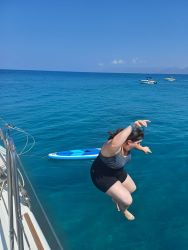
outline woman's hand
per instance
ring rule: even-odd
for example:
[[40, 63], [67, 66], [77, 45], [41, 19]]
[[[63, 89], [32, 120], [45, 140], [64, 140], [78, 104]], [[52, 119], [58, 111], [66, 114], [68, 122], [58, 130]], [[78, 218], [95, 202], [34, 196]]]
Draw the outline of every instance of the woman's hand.
[[149, 120], [138, 120], [133, 123], [135, 125], [133, 126], [139, 127], [143, 127], [141, 126], [147, 127], [147, 123], [152, 122]]
[[145, 146], [146, 147], [142, 147], [142, 151], [143, 150], [145, 154], [152, 153], [152, 152], [149, 147]]

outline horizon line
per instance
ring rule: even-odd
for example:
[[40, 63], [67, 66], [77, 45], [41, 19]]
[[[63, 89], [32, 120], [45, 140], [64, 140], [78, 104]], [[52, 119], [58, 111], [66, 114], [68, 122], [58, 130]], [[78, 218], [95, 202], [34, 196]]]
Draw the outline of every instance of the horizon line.
[[158, 74], [163, 75], [188, 75], [188, 73], [170, 73], [154, 72], [109, 72], [93, 71], [75, 71], [69, 70], [71, 71], [64, 70], [66, 71], [62, 70], [55, 70], [39, 69], [12, 69], [4, 68], [0, 68], [0, 71], [4, 71], [2, 70], [9, 71], [33, 71], [40, 72], [38, 71], [45, 72], [51, 72], [68, 73], [87, 73], [104, 74], [155, 74], [160, 75]]

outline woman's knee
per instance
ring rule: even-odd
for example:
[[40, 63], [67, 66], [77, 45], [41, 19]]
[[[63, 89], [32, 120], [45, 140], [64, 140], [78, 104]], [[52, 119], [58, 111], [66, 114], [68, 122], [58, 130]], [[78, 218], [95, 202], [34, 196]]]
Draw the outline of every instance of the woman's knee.
[[136, 186], [134, 182], [130, 176], [128, 175], [125, 181], [122, 183], [125, 188], [131, 193], [135, 192], [136, 190]]
[[133, 202], [132, 197], [130, 191], [123, 186], [120, 182], [116, 182], [110, 189], [108, 189], [106, 193], [113, 198], [116, 202], [121, 203], [125, 206], [130, 206], [132, 203]]
[[130, 193], [131, 193], [135, 192], [137, 188], [136, 185], [132, 185], [131, 190], [130, 188]]
[[130, 206], [131, 205], [133, 201], [132, 196], [130, 196], [126, 201], [127, 205]]
[[123, 199], [122, 200], [123, 204], [128, 207], [129, 206], [132, 204], [133, 200], [131, 195], [127, 196]]

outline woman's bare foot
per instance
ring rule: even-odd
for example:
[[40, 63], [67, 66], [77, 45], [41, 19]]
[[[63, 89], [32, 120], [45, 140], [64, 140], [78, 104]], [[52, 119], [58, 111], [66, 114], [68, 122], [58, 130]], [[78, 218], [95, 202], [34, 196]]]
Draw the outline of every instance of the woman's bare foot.
[[116, 204], [116, 207], [118, 212], [121, 211], [119, 206], [117, 202]]
[[135, 218], [133, 214], [132, 214], [127, 210], [125, 210], [124, 214], [127, 219], [130, 220], [134, 220]]
[[119, 206], [117, 202], [113, 199], [112, 200], [116, 205], [117, 211], [121, 211]]

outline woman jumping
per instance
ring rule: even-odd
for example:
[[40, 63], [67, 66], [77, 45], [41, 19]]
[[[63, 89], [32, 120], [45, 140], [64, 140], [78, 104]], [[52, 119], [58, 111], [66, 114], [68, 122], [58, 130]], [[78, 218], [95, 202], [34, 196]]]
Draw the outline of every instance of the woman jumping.
[[114, 133], [110, 133], [110, 137], [108, 138], [107, 142], [104, 143], [98, 156], [93, 163], [91, 169], [91, 177], [94, 184], [97, 188], [108, 195], [112, 197], [112, 200], [117, 204], [117, 209], [123, 213], [128, 220], [133, 220], [136, 218], [128, 211], [128, 207], [132, 204], [132, 198], [131, 194], [136, 190], [136, 186], [133, 180], [128, 174], [124, 168], [124, 167], [131, 159], [131, 150], [136, 149], [140, 150], [147, 154], [151, 152], [150, 148], [146, 146], [144, 147], [140, 144], [144, 137], [142, 126], [147, 127], [147, 124], [151, 121], [147, 120], [137, 120], [126, 128], [117, 129]]

